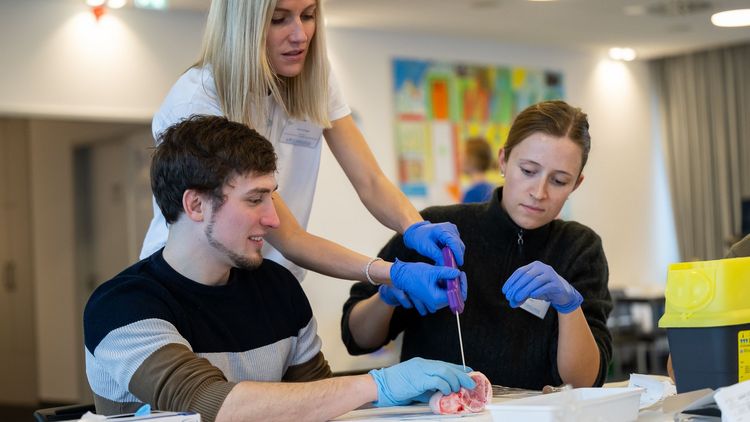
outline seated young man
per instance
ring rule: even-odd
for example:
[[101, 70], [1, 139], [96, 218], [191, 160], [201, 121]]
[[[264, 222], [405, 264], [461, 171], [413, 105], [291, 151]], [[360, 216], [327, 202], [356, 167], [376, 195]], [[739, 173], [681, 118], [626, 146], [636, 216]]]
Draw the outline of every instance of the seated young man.
[[371, 401], [381, 406], [404, 404], [434, 390], [457, 391], [461, 386], [472, 388], [475, 382], [456, 365], [420, 359], [357, 376], [330, 378], [331, 370], [323, 355], [311, 308], [296, 278], [285, 268], [260, 256], [265, 236], [280, 224], [271, 195], [276, 189], [276, 158], [272, 145], [257, 132], [221, 117], [193, 117], [167, 129], [154, 155], [151, 169], [152, 189], [157, 202], [170, 225], [166, 247], [130, 267], [99, 287], [92, 295], [83, 314], [87, 374], [99, 414], [129, 413], [146, 403], [159, 410], [200, 412], [203, 421], [258, 420], [327, 420]]

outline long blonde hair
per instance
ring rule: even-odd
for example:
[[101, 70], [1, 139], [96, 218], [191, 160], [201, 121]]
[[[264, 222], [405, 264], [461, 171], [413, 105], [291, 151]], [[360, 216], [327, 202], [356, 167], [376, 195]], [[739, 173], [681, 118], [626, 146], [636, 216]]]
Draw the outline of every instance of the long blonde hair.
[[316, 0], [315, 24], [316, 29], [309, 47], [305, 64], [301, 73], [291, 78], [275, 75], [266, 51], [267, 33], [277, 0], [212, 0], [205, 31], [201, 55], [195, 67], [211, 66], [220, 105], [226, 117], [254, 128], [260, 127], [270, 115], [271, 111], [266, 108], [266, 98], [270, 94], [289, 116], [298, 119], [306, 119], [325, 127], [330, 127], [328, 116], [328, 65], [320, 0]]

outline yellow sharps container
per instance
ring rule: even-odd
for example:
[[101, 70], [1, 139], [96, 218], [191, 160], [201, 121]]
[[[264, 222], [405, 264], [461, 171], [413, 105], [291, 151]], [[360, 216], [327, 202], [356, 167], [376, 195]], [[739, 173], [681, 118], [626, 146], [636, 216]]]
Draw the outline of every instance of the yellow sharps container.
[[669, 266], [665, 295], [666, 299], [665, 312], [659, 322], [659, 327], [666, 328], [678, 392], [685, 392], [703, 388], [716, 388], [733, 384], [750, 379], [750, 258], [734, 258], [709, 261], [678, 263]]

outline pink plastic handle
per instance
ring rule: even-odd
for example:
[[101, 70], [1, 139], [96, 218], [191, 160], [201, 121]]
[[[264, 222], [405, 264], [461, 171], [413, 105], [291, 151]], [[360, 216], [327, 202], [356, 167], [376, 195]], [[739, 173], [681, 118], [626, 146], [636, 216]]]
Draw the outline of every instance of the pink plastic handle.
[[[447, 292], [449, 307], [452, 312], [458, 314], [462, 313], [464, 309], [464, 302], [460, 290], [460, 282], [459, 278], [447, 279]], [[442, 253], [445, 267], [458, 268], [453, 254], [449, 247], [445, 246], [442, 250]]]

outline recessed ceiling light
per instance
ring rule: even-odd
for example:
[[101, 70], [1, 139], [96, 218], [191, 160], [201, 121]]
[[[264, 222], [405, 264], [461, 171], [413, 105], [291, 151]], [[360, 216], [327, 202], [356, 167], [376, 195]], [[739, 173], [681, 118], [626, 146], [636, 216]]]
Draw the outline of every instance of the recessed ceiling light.
[[86, 0], [86, 4], [89, 6], [94, 7], [100, 6], [104, 4], [106, 0]]
[[134, 0], [134, 6], [137, 8], [151, 9], [162, 10], [166, 9], [168, 6], [168, 0]]
[[609, 51], [609, 55], [611, 59], [621, 61], [633, 61], [636, 57], [636, 52], [631, 48], [612, 47]]
[[715, 25], [721, 27], [735, 27], [750, 26], [750, 9], [738, 9], [734, 10], [729, 10], [713, 14], [710, 21]]
[[107, 2], [107, 6], [113, 9], [118, 9], [124, 7], [127, 1], [128, 0], [108, 0]]

